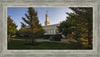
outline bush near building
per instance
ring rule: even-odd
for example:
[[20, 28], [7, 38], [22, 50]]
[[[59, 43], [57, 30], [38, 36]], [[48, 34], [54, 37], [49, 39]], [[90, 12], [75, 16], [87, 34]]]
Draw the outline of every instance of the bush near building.
[[61, 34], [57, 34], [57, 35], [50, 36], [49, 39], [52, 41], [61, 41], [62, 37]]

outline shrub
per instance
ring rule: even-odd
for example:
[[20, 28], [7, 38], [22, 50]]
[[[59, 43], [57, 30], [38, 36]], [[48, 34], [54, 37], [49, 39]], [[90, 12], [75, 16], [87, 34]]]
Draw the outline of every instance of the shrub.
[[52, 41], [54, 41], [54, 36], [50, 36], [49, 39]]
[[44, 35], [43, 37], [44, 39], [48, 39], [56, 41], [60, 41], [62, 37], [60, 34], [56, 34], [58, 35]]
[[55, 35], [43, 35], [42, 37], [45, 39], [49, 39], [51, 37], [49, 36], [53, 36]]
[[62, 36], [59, 34], [58, 34], [54, 36], [54, 40], [57, 41], [61, 41]]

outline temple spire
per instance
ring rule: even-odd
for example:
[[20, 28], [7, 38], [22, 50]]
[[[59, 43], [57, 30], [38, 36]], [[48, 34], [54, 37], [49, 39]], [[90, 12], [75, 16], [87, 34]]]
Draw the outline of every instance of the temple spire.
[[48, 11], [46, 11], [46, 19], [45, 24], [46, 26], [49, 25], [49, 18]]

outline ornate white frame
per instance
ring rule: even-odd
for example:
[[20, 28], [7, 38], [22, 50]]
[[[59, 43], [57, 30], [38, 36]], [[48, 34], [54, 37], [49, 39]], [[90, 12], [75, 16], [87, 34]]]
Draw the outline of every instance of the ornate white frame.
[[[0, 43], [1, 41], [0, 46], [0, 56], [3, 57], [14, 57], [12, 56], [19, 57], [17, 56], [22, 57], [22, 56], [25, 57], [29, 57], [27, 56], [32, 57], [57, 57], [55, 56], [60, 57], [64, 56], [62, 57], [68, 57], [66, 56], [71, 57], [79, 57], [77, 56], [81, 57], [79, 56], [83, 57], [87, 56], [88, 57], [93, 57], [91, 56], [96, 57], [100, 57], [99, 52], [100, 54], [100, 47], [99, 49], [100, 45], [99, 32], [99, 26], [100, 28], [99, 23], [99, 16], [100, 18], [99, 14], [100, 6], [99, 2], [100, 2], [99, 0], [94, 0], [96, 1], [92, 0], [83, 0], [85, 1], [81, 0], [75, 0], [77, 1], [73, 0], [0, 0], [0, 37], [1, 35], [0, 39]], [[7, 7], [93, 7], [93, 50], [7, 50]]]

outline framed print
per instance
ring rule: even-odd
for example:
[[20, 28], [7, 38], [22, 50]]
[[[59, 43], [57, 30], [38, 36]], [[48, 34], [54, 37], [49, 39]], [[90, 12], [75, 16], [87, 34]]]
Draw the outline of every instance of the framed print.
[[23, 57], [63, 57], [99, 57], [100, 51], [100, 47], [99, 49], [100, 44], [99, 34], [99, 3], [100, 1], [98, 0], [77, 0], [78, 1], [70, 0], [54, 0], [56, 1], [50, 0], [0, 0], [0, 37], [0, 56], [3, 57], [18, 57], [16, 56]]

